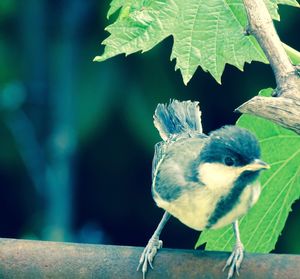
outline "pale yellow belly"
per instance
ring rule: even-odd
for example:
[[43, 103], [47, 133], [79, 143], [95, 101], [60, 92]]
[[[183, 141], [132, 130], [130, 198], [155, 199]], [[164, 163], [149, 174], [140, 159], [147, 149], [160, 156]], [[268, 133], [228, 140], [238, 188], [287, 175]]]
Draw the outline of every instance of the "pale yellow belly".
[[[181, 222], [189, 227], [200, 231], [205, 229], [210, 216], [214, 211], [216, 204], [220, 197], [208, 188], [204, 187], [203, 188], [199, 188], [191, 192], [183, 194], [181, 197], [171, 202], [164, 201], [158, 197], [154, 197], [155, 200], [158, 206], [164, 209], [172, 215], [180, 220]], [[242, 193], [236, 206], [224, 216], [217, 221], [218, 222], [211, 227], [213, 229], [222, 227], [232, 223], [247, 212], [256, 202], [260, 194], [260, 184], [257, 182], [246, 187]]]

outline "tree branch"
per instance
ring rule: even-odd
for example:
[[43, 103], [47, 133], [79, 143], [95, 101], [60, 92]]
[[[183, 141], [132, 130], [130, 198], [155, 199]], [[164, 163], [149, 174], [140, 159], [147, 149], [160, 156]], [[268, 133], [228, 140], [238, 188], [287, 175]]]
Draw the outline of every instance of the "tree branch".
[[[300, 134], [300, 131], [298, 123], [300, 122], [300, 78], [296, 67], [292, 64], [276, 31], [271, 17], [263, 0], [244, 0], [244, 3], [248, 18], [248, 22], [247, 33], [253, 35], [260, 45], [269, 61], [275, 76], [277, 87], [273, 95], [272, 102], [269, 97], [254, 98], [240, 106], [237, 110], [242, 113], [251, 113], [259, 116], [264, 117], [285, 127], [287, 127]], [[284, 105], [289, 104], [289, 109]], [[295, 119], [297, 125], [295, 126]]]
[[292, 99], [280, 97], [275, 98], [269, 97], [256, 96], [248, 101], [235, 110], [244, 113], [248, 113], [256, 115], [267, 119], [276, 122], [276, 123], [297, 133], [300, 134], [300, 100], [296, 101]]
[[[139, 258], [143, 248], [105, 245], [93, 245], [66, 243], [33, 241], [8, 239], [0, 239], [0, 278], [59, 278], [70, 279], [77, 278], [138, 279], [142, 279], [142, 273], [136, 271]], [[149, 270], [147, 274], [147, 279], [156, 278], [196, 278], [225, 278], [227, 274], [221, 271], [229, 254], [228, 252], [212, 252], [192, 250], [183, 250], [161, 249], [154, 260], [154, 270]], [[246, 253], [241, 269], [239, 278], [258, 279], [269, 278], [277, 279], [285, 278], [294, 279], [299, 278], [300, 255], [252, 254]]]

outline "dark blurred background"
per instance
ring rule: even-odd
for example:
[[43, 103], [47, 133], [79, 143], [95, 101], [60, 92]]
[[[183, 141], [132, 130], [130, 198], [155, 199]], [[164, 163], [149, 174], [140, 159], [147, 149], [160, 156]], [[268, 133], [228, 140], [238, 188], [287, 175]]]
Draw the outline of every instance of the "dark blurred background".
[[[225, 124], [233, 124], [239, 116], [232, 112], [239, 105], [258, 93], [260, 89], [275, 85], [270, 66], [259, 63], [246, 64], [244, 73], [228, 65], [222, 79], [223, 86], [218, 85], [211, 76], [199, 69], [188, 86], [184, 86], [179, 71], [174, 71], [175, 61], [169, 61], [173, 38], [166, 39], [152, 50], [142, 55], [119, 56], [102, 63], [92, 63], [93, 57], [102, 53], [103, 47], [99, 43], [109, 35], [103, 30], [108, 23], [106, 16], [110, 0], [29, 0], [25, 1], [11, 0], [0, 0], [0, 237], [115, 244], [144, 246], [156, 227], [163, 213], [154, 203], [151, 196], [151, 165], [154, 144], [160, 139], [152, 123], [152, 115], [158, 102], [167, 102], [171, 98], [199, 100], [201, 104], [204, 130], [208, 132]], [[277, 252], [300, 253], [300, 202], [294, 206], [276, 249]], [[300, 46], [299, 28], [300, 24], [299, 9], [280, 6], [282, 21], [277, 25], [279, 34], [284, 42], [299, 50]], [[181, 248], [193, 248], [199, 234], [172, 219], [163, 232], [162, 238], [166, 247]]]

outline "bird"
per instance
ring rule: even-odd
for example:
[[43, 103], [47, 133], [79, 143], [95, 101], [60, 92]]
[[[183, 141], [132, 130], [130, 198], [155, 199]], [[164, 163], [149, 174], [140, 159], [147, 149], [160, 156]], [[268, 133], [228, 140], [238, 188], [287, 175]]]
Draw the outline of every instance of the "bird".
[[180, 101], [172, 99], [168, 104], [158, 104], [154, 114], [154, 124], [163, 140], [155, 145], [152, 167], [152, 195], [156, 205], [165, 211], [160, 222], [141, 255], [137, 269], [142, 271], [144, 279], [148, 269], [148, 264], [153, 270], [153, 260], [163, 243], [160, 239], [161, 232], [171, 216], [176, 218], [185, 225], [195, 230], [200, 231], [211, 229], [217, 229], [232, 224], [235, 238], [235, 245], [223, 269], [229, 268], [227, 278], [232, 278], [235, 272], [239, 275], [239, 270], [244, 257], [244, 249], [239, 232], [238, 219], [247, 213], [250, 208], [256, 203], [260, 195], [261, 187], [258, 178], [261, 171], [271, 168], [268, 164], [261, 160], [261, 152], [259, 143], [255, 135], [247, 129], [232, 125], [226, 125], [206, 135], [202, 130], [201, 113], [198, 101]]

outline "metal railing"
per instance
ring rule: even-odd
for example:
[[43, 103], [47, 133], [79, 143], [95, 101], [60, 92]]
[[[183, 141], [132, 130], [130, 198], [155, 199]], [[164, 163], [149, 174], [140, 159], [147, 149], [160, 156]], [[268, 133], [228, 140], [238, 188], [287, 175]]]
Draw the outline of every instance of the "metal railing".
[[[139, 247], [112, 246], [110, 245], [97, 245], [51, 242], [40, 241], [5, 239], [0, 239], [0, 278], [7, 279], [14, 278], [12, 279], [59, 278], [66, 279], [70, 278], [74, 279], [78, 278], [109, 279], [142, 279], [142, 273], [136, 271], [139, 258], [143, 248]], [[192, 278], [227, 278], [227, 271], [221, 272], [229, 253], [223, 252], [213, 252], [194, 250], [185, 250], [161, 249], [154, 260], [154, 270], [149, 270], [147, 274], [147, 279], [156, 278], [160, 279], [177, 278], [183, 278], [187, 279]], [[300, 278], [300, 255], [260, 254], [251, 254], [246, 253], [240, 272], [240, 279], [246, 278], [265, 279], [269, 278], [292, 279]]]

